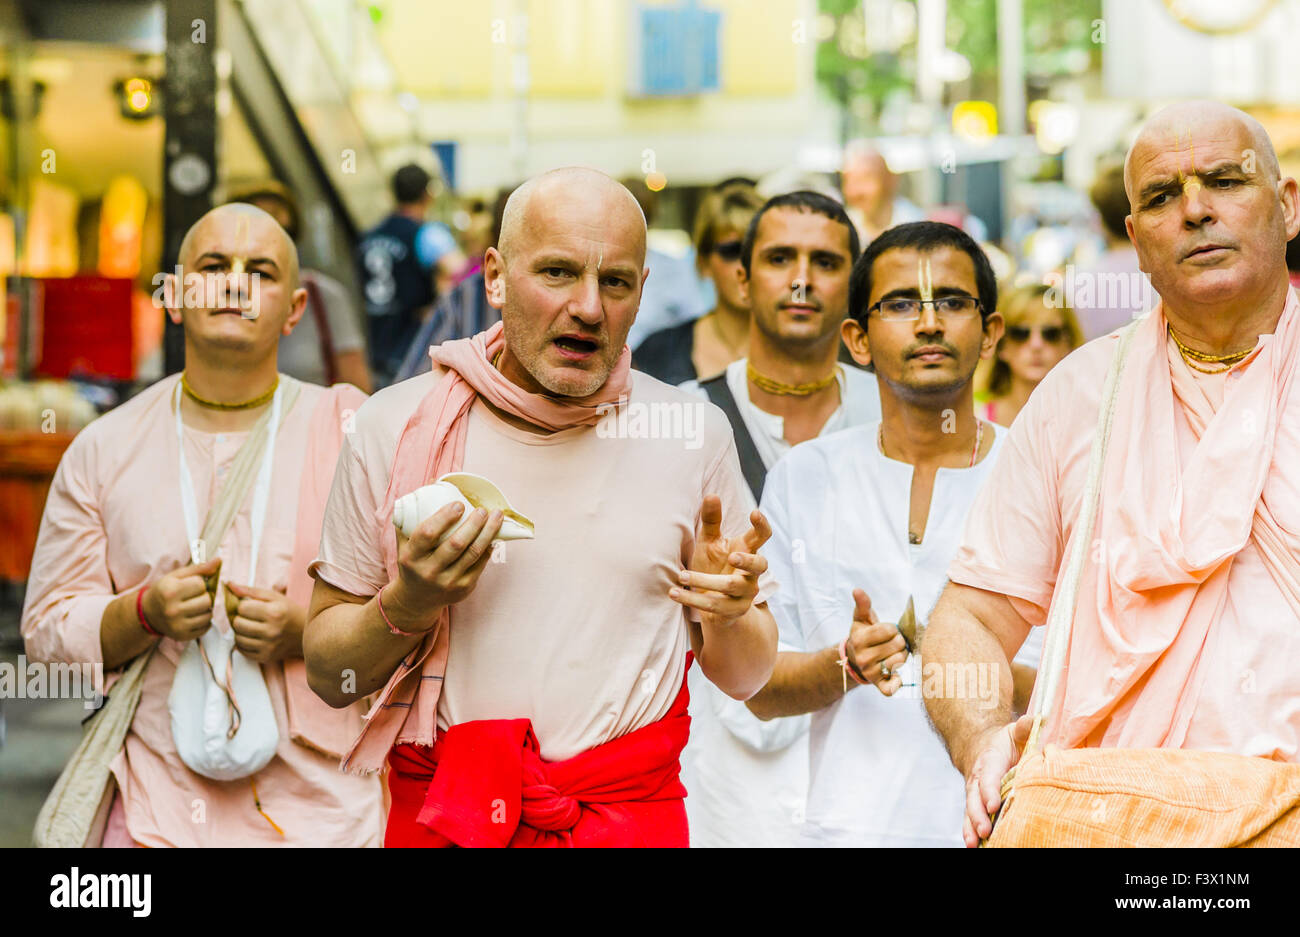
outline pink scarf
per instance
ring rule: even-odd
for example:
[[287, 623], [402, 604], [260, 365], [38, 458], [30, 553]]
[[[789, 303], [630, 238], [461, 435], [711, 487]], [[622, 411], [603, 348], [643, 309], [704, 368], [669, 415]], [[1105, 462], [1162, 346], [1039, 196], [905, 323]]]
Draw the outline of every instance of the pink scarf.
[[[512, 382], [491, 364], [506, 344], [500, 321], [486, 331], [466, 339], [445, 342], [429, 349], [433, 362], [447, 371], [414, 411], [400, 436], [388, 488], [377, 517], [389, 527], [396, 499], [462, 466], [471, 405], [479, 396], [502, 411], [552, 431], [597, 424], [609, 406], [627, 399], [631, 384], [631, 351], [626, 347], [602, 388], [585, 398], [567, 398], [529, 393]], [[367, 716], [365, 726], [343, 762], [344, 770], [365, 773], [382, 769], [390, 749], [396, 744], [432, 745], [436, 736], [436, 712], [448, 655], [452, 611], [448, 608], [422, 642], [400, 663]], [[396, 536], [390, 533], [382, 540], [382, 552], [390, 580], [398, 575]]]
[[[1296, 547], [1274, 521], [1262, 494], [1272, 465], [1276, 434], [1300, 358], [1300, 304], [1290, 292], [1274, 334], [1260, 336], [1258, 347], [1229, 381], [1217, 412], [1195, 379], [1171, 364], [1167, 347], [1167, 321], [1160, 305], [1137, 328], [1121, 381], [1101, 490], [1094, 544], [1085, 563], [1067, 658], [1064, 690], [1047, 719], [1055, 745], [1076, 746], [1179, 747], [1184, 739], [1208, 666], [1202, 649], [1213, 645], [1233, 559], [1253, 537], [1274, 581], [1300, 617], [1300, 569]], [[1197, 441], [1189, 459], [1180, 458], [1178, 421], [1185, 419]]]

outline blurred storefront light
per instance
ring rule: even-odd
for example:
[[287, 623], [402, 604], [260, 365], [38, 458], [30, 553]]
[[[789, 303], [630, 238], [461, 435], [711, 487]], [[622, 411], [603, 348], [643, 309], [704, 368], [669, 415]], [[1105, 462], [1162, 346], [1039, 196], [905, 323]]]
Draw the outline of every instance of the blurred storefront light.
[[1040, 100], [1030, 105], [1029, 115], [1035, 126], [1035, 135], [1038, 146], [1046, 154], [1055, 155], [1060, 153], [1076, 139], [1080, 124], [1080, 114], [1076, 105]]
[[138, 78], [127, 80], [125, 88], [127, 105], [134, 112], [141, 113], [147, 110], [151, 102], [152, 97], [150, 84], [147, 80]]
[[147, 78], [136, 76], [119, 81], [114, 89], [119, 99], [119, 105], [122, 115], [128, 119], [143, 120], [155, 116], [158, 112], [156, 89], [154, 82]]
[[936, 65], [937, 74], [944, 82], [951, 83], [963, 82], [970, 78], [972, 71], [972, 66], [968, 58], [955, 50], [945, 49]]
[[962, 139], [973, 142], [983, 142], [996, 136], [998, 132], [998, 114], [995, 105], [987, 101], [972, 100], [959, 102], [953, 107], [952, 122], [953, 133]]

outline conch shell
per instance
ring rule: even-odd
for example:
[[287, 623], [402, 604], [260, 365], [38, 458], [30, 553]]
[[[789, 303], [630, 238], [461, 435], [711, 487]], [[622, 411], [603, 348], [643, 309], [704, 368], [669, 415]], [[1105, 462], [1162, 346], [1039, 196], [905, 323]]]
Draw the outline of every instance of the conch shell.
[[[500, 510], [504, 513], [503, 523], [493, 542], [526, 539], [533, 539], [535, 535], [533, 522], [513, 509], [504, 494], [490, 480], [475, 474], [460, 472], [446, 474], [432, 484], [424, 486], [398, 499], [394, 504], [393, 523], [407, 537], [412, 536], [419, 524], [445, 505], [457, 502], [464, 504], [467, 512], [480, 507], [489, 511]], [[439, 539], [439, 543], [454, 531], [454, 527]]]

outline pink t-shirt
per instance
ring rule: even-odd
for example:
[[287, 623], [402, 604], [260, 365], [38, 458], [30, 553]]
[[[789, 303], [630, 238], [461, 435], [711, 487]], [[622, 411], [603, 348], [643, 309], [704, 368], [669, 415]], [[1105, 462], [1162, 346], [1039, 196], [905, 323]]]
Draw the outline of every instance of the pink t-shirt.
[[[999, 460], [969, 514], [963, 543], [948, 572], [953, 581], [1006, 595], [1031, 625], [1044, 625], [1064, 555], [1064, 547], [1074, 529], [1084, 489], [1104, 379], [1117, 343], [1114, 334], [1086, 344], [1059, 363], [1036, 389], [1008, 433]], [[1229, 569], [1224, 606], [1199, 659], [1208, 663], [1182, 747], [1300, 761], [1300, 623], [1264, 563], [1253, 538], [1235, 556]], [[1300, 456], [1300, 401], [1294, 391], [1284, 407], [1266, 490], [1277, 521], [1287, 530], [1300, 530], [1300, 498], [1289, 492]], [[1172, 367], [1188, 372], [1216, 408], [1233, 386], [1222, 376], [1203, 375], [1188, 369], [1171, 340], [1165, 347]], [[1197, 441], [1182, 409], [1176, 408], [1178, 461], [1185, 466]], [[1108, 745], [1122, 733], [1128, 710], [1121, 706], [1093, 737]], [[1104, 666], [1088, 669], [1075, 665], [1065, 679], [1105, 685]], [[1128, 459], [1142, 459], [1140, 450], [1123, 454]], [[1151, 673], [1167, 664], [1161, 659]], [[1179, 675], [1185, 684], [1193, 674]]]
[[[718, 408], [636, 371], [627, 405], [598, 424], [544, 435], [506, 423], [479, 400], [471, 407], [463, 469], [496, 482], [515, 509], [535, 522], [537, 539], [500, 544], [472, 594], [454, 607], [446, 676], [436, 712], [439, 729], [479, 719], [530, 718], [545, 760], [565, 759], [661, 719], [668, 711], [683, 682], [689, 641], [686, 609], [667, 596], [693, 552], [701, 502], [707, 493], [721, 497], [724, 532], [733, 537], [746, 532], [754, 502], [740, 469], [730, 425]], [[441, 377], [441, 371], [421, 375], [376, 393], [357, 413], [355, 430], [343, 445], [325, 515], [320, 552], [310, 572], [349, 593], [370, 597], [389, 581], [378, 545], [396, 534], [390, 516], [379, 516], [400, 434], [415, 408]], [[775, 583], [764, 575], [756, 602], [765, 602]]]

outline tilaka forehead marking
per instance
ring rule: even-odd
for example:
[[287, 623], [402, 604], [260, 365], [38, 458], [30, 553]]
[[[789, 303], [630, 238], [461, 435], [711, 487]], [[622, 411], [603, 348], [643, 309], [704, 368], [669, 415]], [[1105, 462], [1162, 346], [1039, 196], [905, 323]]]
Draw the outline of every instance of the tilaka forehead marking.
[[932, 269], [930, 259], [923, 256], [918, 259], [918, 287], [922, 301], [933, 301]]

